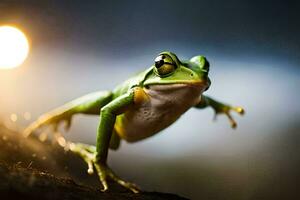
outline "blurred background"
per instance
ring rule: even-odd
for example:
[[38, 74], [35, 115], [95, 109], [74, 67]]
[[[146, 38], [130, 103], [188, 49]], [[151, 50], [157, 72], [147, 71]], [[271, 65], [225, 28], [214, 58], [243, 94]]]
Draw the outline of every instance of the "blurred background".
[[[135, 182], [145, 190], [175, 193], [193, 199], [290, 199], [297, 194], [300, 160], [300, 105], [299, 101], [300, 71], [300, 38], [299, 2], [294, 1], [189, 1], [142, 1], [80, 1], [74, 0], [30, 1], [0, 0], [0, 24], [11, 24], [21, 29], [30, 40], [30, 53], [26, 61], [18, 68], [0, 71], [0, 120], [9, 126], [14, 122], [21, 126], [25, 126], [42, 114], [75, 98], [93, 91], [112, 89], [133, 74], [147, 68], [153, 64], [154, 59], [159, 52], [166, 50], [176, 53], [180, 59], [188, 59], [196, 55], [205, 55], [211, 63], [210, 77], [213, 83], [207, 94], [219, 100], [235, 105], [242, 105], [246, 110], [246, 116], [233, 115], [239, 124], [237, 130], [232, 130], [225, 116], [219, 116], [217, 121], [213, 121], [213, 111], [209, 109], [201, 110], [191, 109], [174, 125], [151, 138], [134, 144], [123, 142], [119, 151], [109, 153], [109, 164], [121, 176]], [[77, 116], [69, 133], [64, 136], [70, 140], [95, 144], [96, 131], [98, 120], [97, 116]]]

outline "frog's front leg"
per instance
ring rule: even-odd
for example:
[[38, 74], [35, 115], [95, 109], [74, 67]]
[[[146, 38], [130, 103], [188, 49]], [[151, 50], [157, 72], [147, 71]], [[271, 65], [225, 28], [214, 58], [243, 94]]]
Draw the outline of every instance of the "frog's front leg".
[[102, 191], [107, 191], [109, 187], [107, 183], [107, 177], [115, 181], [119, 184], [129, 189], [135, 193], [138, 193], [139, 191], [138, 187], [132, 183], [123, 180], [116, 175], [109, 167], [106, 162], [107, 158], [110, 141], [113, 131], [117, 115], [122, 113], [134, 104], [134, 97], [135, 89], [132, 89], [127, 93], [118, 97], [109, 103], [101, 109], [100, 114], [100, 120], [98, 129], [96, 147], [96, 151], [92, 154], [93, 148], [86, 145], [78, 144], [73, 144], [70, 146], [70, 150], [80, 155], [87, 163], [89, 168], [87, 172], [91, 173], [93, 172], [93, 168], [95, 168], [99, 177], [101, 183], [103, 187]]
[[243, 115], [245, 112], [243, 108], [241, 107], [229, 106], [231, 105], [224, 104], [213, 99], [209, 97], [202, 95], [201, 98], [200, 102], [194, 107], [199, 108], [205, 108], [209, 106], [213, 108], [215, 112], [215, 117], [219, 114], [225, 114], [228, 118], [230, 122], [232, 128], [236, 128], [237, 124], [233, 118], [230, 113], [230, 111], [234, 111], [241, 115]]

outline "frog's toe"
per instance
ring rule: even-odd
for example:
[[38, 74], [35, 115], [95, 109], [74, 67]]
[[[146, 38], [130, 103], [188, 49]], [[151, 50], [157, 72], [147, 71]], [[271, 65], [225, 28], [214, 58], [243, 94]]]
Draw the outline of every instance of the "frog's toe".
[[239, 114], [242, 115], [244, 115], [245, 111], [242, 107], [235, 107], [227, 105], [222, 105], [220, 108], [216, 109], [215, 110], [215, 115], [214, 119], [216, 119], [217, 115], [221, 114], [225, 114], [229, 120], [231, 126], [234, 130], [237, 126], [237, 123], [236, 122], [232, 116], [230, 112], [230, 111], [234, 111]]
[[228, 118], [231, 126], [234, 130], [237, 126], [237, 123], [236, 122], [229, 112], [225, 112], [225, 114]]
[[71, 151], [77, 154], [81, 157], [82, 157], [85, 162], [86, 162], [88, 166], [87, 173], [91, 175], [92, 174], [94, 173], [93, 162], [94, 162], [95, 154], [95, 147], [93, 146], [80, 143], [70, 143], [69, 146], [70, 151]]
[[134, 193], [138, 193], [140, 192], [140, 188], [135, 184], [130, 182], [125, 181], [120, 178], [113, 173], [110, 173], [109, 176], [116, 182], [126, 188], [130, 190]]
[[109, 188], [107, 181], [108, 169], [110, 169], [106, 166], [102, 164], [94, 163], [95, 168], [96, 168], [99, 179], [101, 184], [102, 184], [102, 188], [101, 191], [103, 192], [107, 192]]
[[232, 128], [235, 129], [237, 126], [237, 124], [233, 117], [231, 116], [230, 111], [230, 110], [234, 111], [239, 114], [242, 115], [246, 114], [245, 113], [245, 110], [241, 107], [230, 107], [230, 109], [226, 109], [226, 111], [224, 112], [228, 118], [230, 122]]
[[118, 181], [119, 184], [126, 188], [130, 190], [134, 193], [136, 194], [141, 192], [140, 188], [135, 184], [133, 183], [127, 182], [121, 181], [123, 182]]
[[29, 137], [32, 133], [38, 129], [40, 125], [36, 122], [34, 122], [31, 124], [23, 130], [23, 136], [25, 137]]
[[94, 173], [92, 162], [90, 163], [88, 163], [88, 168], [87, 172], [90, 176], [91, 175]]
[[245, 112], [244, 108], [240, 107], [232, 107], [231, 109], [238, 113], [238, 114], [243, 115], [245, 114]]
[[69, 130], [71, 126], [71, 122], [72, 122], [71, 118], [67, 118], [69, 119], [65, 119], [64, 123], [65, 121], [64, 126], [64, 128], [66, 132], [69, 131]]
[[45, 114], [32, 123], [26, 128], [24, 129], [23, 134], [24, 137], [28, 137], [35, 132], [45, 128], [50, 127], [53, 133], [54, 132], [58, 132], [58, 129], [61, 123], [65, 122], [65, 130], [68, 131], [71, 125], [72, 118], [73, 117], [69, 115], [55, 116], [54, 116], [50, 114]]
[[134, 184], [130, 182], [125, 181], [116, 175], [107, 165], [98, 163], [94, 163], [94, 165], [98, 173], [99, 178], [101, 183], [103, 187], [101, 190], [102, 191], [107, 191], [109, 188], [107, 182], [107, 177], [111, 178], [112, 180], [116, 182], [120, 185], [130, 190], [134, 193], [139, 193], [140, 191], [140, 189]]

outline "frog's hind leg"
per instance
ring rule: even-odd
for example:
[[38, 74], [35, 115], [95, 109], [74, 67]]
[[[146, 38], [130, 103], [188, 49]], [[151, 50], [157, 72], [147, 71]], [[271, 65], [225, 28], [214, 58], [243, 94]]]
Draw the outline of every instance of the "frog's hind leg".
[[100, 114], [100, 109], [112, 100], [112, 92], [108, 91], [98, 91], [84, 96], [74, 100], [50, 112], [45, 114], [40, 117], [26, 128], [23, 133], [25, 137], [27, 137], [34, 132], [42, 129], [49, 126], [52, 128], [55, 133], [58, 129], [60, 123], [65, 122], [65, 126], [66, 132], [70, 128], [73, 115], [81, 113], [83, 114], [98, 115]]

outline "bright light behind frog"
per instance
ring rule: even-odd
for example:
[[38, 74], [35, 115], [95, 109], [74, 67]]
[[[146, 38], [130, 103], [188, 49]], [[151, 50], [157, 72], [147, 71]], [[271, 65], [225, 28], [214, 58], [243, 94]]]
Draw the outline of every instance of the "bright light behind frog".
[[14, 68], [22, 64], [27, 57], [29, 52], [29, 46], [28, 41], [24, 33], [18, 29], [14, 27], [10, 26], [0, 26], [0, 69], [7, 69]]
[[176, 62], [175, 62], [171, 56], [165, 53], [163, 53], [156, 57], [155, 62], [155, 66], [154, 71], [158, 76], [163, 77], [167, 76], [171, 74], [176, 70], [177, 66]]

